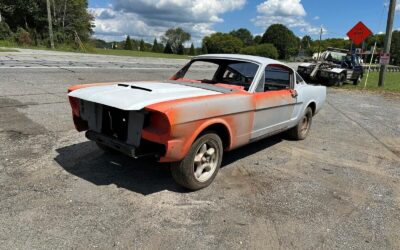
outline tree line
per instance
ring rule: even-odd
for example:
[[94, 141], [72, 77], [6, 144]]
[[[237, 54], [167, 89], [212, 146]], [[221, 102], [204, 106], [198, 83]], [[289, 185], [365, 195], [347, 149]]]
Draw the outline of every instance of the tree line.
[[[129, 37], [123, 42], [112, 42], [120, 49], [127, 49], [165, 53], [185, 54], [190, 55], [213, 53], [237, 53], [262, 56], [277, 59], [281, 59], [285, 60], [302, 55], [308, 57], [319, 51], [323, 51], [330, 47], [344, 49], [348, 50], [356, 48], [350, 40], [342, 38], [330, 38], [319, 40], [314, 40], [308, 35], [301, 38], [297, 37], [290, 29], [281, 24], [275, 24], [268, 27], [263, 34], [254, 36], [248, 29], [242, 28], [226, 33], [220, 32], [214, 33], [203, 38], [201, 46], [196, 49], [192, 43], [190, 48], [184, 48], [183, 44], [187, 43], [191, 39], [191, 35], [180, 28], [174, 28], [167, 30], [161, 40], [154, 39], [153, 44], [146, 43], [142, 40], [134, 40]], [[371, 50], [376, 40], [378, 53], [384, 46], [384, 34], [371, 35], [361, 46], [364, 50]], [[391, 52], [394, 65], [400, 65], [400, 31], [394, 31]]]

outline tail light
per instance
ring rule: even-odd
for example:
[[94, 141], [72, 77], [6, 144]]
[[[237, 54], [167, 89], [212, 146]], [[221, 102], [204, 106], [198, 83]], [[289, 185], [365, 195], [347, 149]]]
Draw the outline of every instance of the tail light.
[[80, 101], [78, 98], [70, 97], [69, 96], [69, 100], [72, 110], [73, 119], [75, 127], [79, 132], [84, 131], [88, 129], [88, 125], [87, 121], [83, 120], [80, 116]]
[[78, 98], [70, 97], [69, 96], [69, 101], [71, 106], [73, 115], [79, 117], [80, 115], [80, 102]]

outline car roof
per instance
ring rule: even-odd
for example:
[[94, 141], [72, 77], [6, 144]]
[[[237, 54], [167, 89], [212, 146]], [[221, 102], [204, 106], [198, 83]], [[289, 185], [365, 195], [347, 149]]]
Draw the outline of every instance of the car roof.
[[252, 61], [263, 65], [276, 64], [283, 65], [287, 67], [290, 67], [284, 63], [280, 62], [276, 60], [265, 57], [247, 55], [237, 54], [207, 54], [205, 55], [201, 55], [193, 57], [194, 60], [199, 59], [220, 59], [239, 60]]

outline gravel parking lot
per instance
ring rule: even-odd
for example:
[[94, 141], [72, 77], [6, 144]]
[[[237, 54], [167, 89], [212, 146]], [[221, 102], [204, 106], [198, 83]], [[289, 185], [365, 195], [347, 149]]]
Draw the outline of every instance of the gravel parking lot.
[[238, 149], [225, 155], [223, 167], [211, 187], [195, 192], [187, 192], [173, 182], [167, 165], [144, 160], [136, 161], [120, 155], [105, 154], [73, 128], [66, 90], [71, 84], [97, 82], [165, 79], [187, 62], [183, 60], [122, 57], [41, 51], [23, 50], [19, 52], [0, 53], [0, 249], [97, 249], [123, 248], [146, 249], [321, 249], [400, 249], [400, 96], [329, 89], [327, 103], [314, 119], [310, 135], [305, 141], [290, 141], [279, 135]]

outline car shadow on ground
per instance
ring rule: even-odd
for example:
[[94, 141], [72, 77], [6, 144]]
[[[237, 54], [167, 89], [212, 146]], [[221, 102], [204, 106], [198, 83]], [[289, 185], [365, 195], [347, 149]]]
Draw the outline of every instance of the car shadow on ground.
[[[54, 159], [58, 164], [68, 172], [78, 177], [97, 185], [107, 185], [114, 184], [118, 187], [142, 194], [147, 195], [165, 190], [181, 193], [185, 193], [189, 191], [177, 185], [172, 178], [168, 164], [157, 163], [154, 159], [140, 159], [136, 160], [120, 154], [114, 153], [106, 153], [97, 148], [96, 144], [90, 141], [80, 143], [56, 149], [57, 155]], [[221, 168], [230, 165], [236, 161], [268, 148], [282, 141], [283, 136], [276, 136], [253, 143], [230, 152], [225, 153]]]

